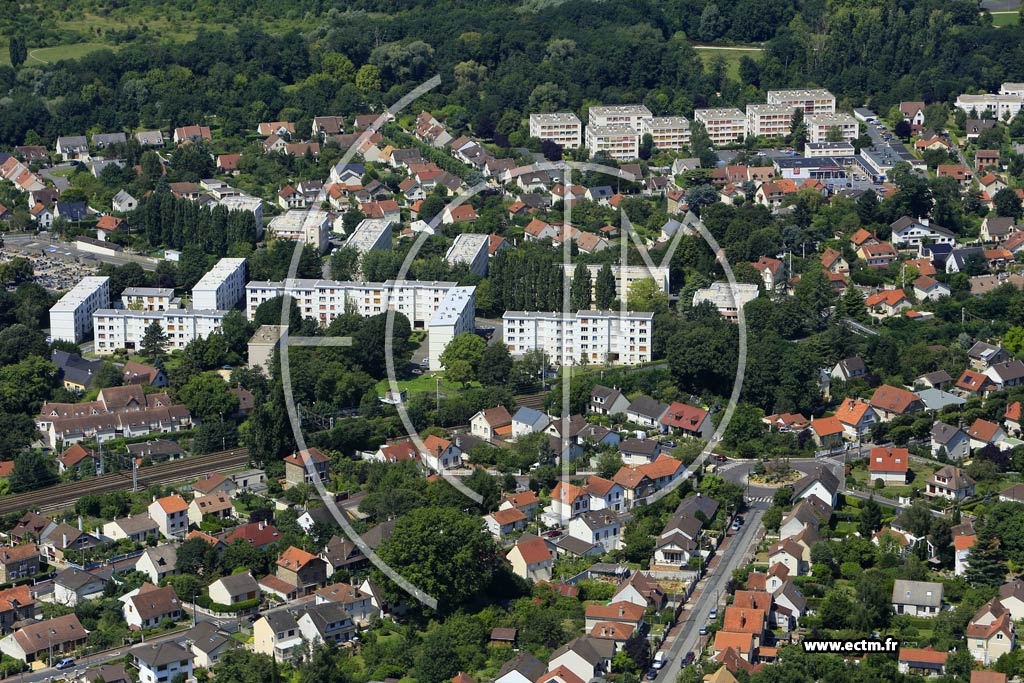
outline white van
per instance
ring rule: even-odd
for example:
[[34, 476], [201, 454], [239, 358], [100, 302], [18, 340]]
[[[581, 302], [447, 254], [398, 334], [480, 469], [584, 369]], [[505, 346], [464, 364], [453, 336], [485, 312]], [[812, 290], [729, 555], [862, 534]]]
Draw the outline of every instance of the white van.
[[665, 664], [667, 660], [666, 652], [662, 651], [658, 651], [655, 656], [652, 663], [652, 668], [657, 669], [661, 669]]

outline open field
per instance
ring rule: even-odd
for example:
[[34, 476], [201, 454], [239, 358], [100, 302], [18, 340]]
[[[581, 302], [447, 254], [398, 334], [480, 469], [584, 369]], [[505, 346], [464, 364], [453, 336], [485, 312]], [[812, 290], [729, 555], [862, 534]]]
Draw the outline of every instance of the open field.
[[709, 68], [711, 61], [714, 57], [721, 56], [725, 61], [727, 74], [730, 78], [739, 80], [739, 64], [741, 57], [746, 56], [757, 59], [764, 50], [759, 47], [735, 47], [713, 46], [694, 46], [704, 63], [705, 69]]
[[1008, 11], [992, 12], [993, 25], [999, 27], [1003, 26], [1016, 25], [1020, 24], [1020, 16], [1019, 11], [1013, 10], [1015, 11]]

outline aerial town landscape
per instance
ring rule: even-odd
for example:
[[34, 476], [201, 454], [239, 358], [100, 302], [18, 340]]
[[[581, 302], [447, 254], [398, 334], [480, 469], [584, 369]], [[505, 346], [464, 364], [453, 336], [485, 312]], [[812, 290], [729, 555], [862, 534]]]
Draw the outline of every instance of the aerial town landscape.
[[1015, 641], [1024, 606], [1024, 11], [1012, 0], [580, 0], [228, 3], [0, 1], [0, 400], [0, 677], [27, 683], [640, 683], [1004, 683], [1024, 680], [1024, 649]]

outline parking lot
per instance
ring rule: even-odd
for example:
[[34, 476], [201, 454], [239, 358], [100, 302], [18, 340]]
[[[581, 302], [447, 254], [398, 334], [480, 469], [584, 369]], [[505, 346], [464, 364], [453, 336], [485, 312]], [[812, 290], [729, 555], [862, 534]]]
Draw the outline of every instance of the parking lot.
[[93, 274], [97, 271], [97, 264], [79, 262], [76, 255], [55, 245], [40, 244], [31, 248], [24, 247], [13, 249], [5, 246], [0, 252], [0, 262], [7, 262], [16, 257], [26, 258], [32, 265], [35, 276], [34, 281], [46, 289], [52, 291], [67, 291], [76, 285], [83, 277]]

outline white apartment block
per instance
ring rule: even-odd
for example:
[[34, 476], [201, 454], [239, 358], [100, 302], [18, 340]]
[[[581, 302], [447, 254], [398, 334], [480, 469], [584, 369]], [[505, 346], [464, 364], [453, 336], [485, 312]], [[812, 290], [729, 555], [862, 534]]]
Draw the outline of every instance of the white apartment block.
[[128, 287], [122, 291], [121, 297], [122, 305], [125, 309], [153, 311], [163, 311], [178, 305], [175, 301], [173, 288]]
[[791, 130], [793, 117], [796, 107], [789, 104], [748, 104], [746, 108], [746, 118], [747, 134], [759, 137], [772, 138], [781, 138], [789, 134]]
[[346, 246], [354, 248], [358, 253], [362, 254], [375, 249], [384, 250], [390, 250], [392, 246], [392, 233], [391, 229], [392, 221], [385, 219], [364, 219], [356, 227], [346, 242]]
[[662, 150], [680, 151], [685, 146], [689, 144], [691, 137], [689, 120], [680, 116], [665, 116], [642, 120], [641, 134], [651, 134], [655, 148]]
[[489, 263], [489, 245], [490, 237], [486, 234], [464, 233], [457, 236], [446, 254], [446, 260], [450, 265], [467, 264], [472, 272], [483, 277], [487, 275]]
[[694, 120], [704, 125], [712, 144], [717, 146], [733, 144], [745, 137], [746, 129], [746, 116], [737, 108], [714, 108], [712, 109], [697, 109], [694, 113]]
[[51, 335], [54, 340], [63, 340], [77, 343], [84, 340], [91, 328], [93, 311], [110, 306], [109, 276], [91, 276], [84, 278], [61, 298], [50, 310], [50, 327]]
[[738, 283], [732, 286], [727, 282], [713, 282], [710, 287], [698, 289], [693, 295], [693, 305], [696, 306], [705, 301], [711, 302], [723, 317], [734, 322], [738, 321], [738, 309], [758, 297], [758, 284]]
[[651, 361], [652, 354], [653, 313], [606, 311], [578, 311], [575, 315], [547, 312], [508, 311], [503, 316], [503, 339], [511, 354], [516, 357], [537, 349], [545, 353], [551, 362], [560, 365], [574, 365], [583, 362], [597, 364], [604, 363], [630, 365]]
[[649, 109], [642, 105], [611, 105], [607, 106], [592, 106], [588, 112], [588, 122], [590, 126], [618, 126], [623, 125], [628, 126], [637, 132], [641, 132], [642, 122], [653, 118]]
[[592, 157], [600, 152], [604, 153], [615, 160], [626, 161], [637, 159], [639, 155], [640, 132], [629, 125], [623, 124], [599, 125], [591, 124], [586, 127], [586, 145]]
[[323, 210], [312, 208], [310, 209], [294, 209], [272, 218], [268, 226], [268, 230], [275, 238], [301, 242], [315, 248], [322, 254], [327, 251], [329, 243], [329, 234], [332, 223], [327, 212]]
[[582, 146], [582, 125], [580, 120], [574, 113], [537, 113], [530, 114], [529, 121], [530, 136], [539, 139], [552, 141], [564, 148], [578, 148]]
[[834, 113], [836, 109], [836, 97], [826, 89], [785, 89], [783, 90], [769, 90], [767, 94], [767, 103], [789, 105], [802, 108], [805, 114], [813, 114]]
[[180, 350], [196, 339], [203, 338], [220, 331], [222, 321], [228, 310], [198, 310], [177, 308], [160, 311], [109, 309], [99, 309], [92, 314], [95, 353], [102, 355], [110, 354], [119, 349], [139, 350], [147, 326], [155, 322], [160, 324], [168, 339], [166, 351]]
[[[1024, 106], [1024, 95], [1006, 94], [984, 94], [980, 95], [962, 94], [956, 99], [955, 106], [969, 115], [975, 114], [980, 117], [984, 112], [989, 111], [998, 119], [1003, 120], [1006, 116], [1013, 118]], [[1003, 87], [1015, 85], [1007, 83]]]
[[825, 143], [831, 130], [836, 129], [840, 131], [843, 140], [851, 141], [857, 138], [859, 134], [859, 126], [856, 120], [851, 114], [841, 113], [834, 113], [830, 114], [822, 114], [806, 115], [805, 120], [809, 143]]
[[428, 322], [428, 354], [429, 370], [434, 371], [442, 369], [440, 357], [446, 346], [456, 337], [463, 333], [475, 331], [475, 286], [457, 286], [450, 289]]
[[263, 200], [238, 191], [234, 193], [221, 195], [216, 202], [230, 211], [244, 211], [253, 213], [258, 237], [262, 238], [264, 233], [263, 218]]
[[[637, 281], [652, 278], [663, 292], [668, 293], [670, 285], [670, 269], [666, 267], [648, 267], [644, 265], [627, 265], [611, 264], [611, 270], [615, 279], [616, 297], [621, 300], [627, 295], [631, 286]], [[596, 296], [596, 279], [603, 265], [597, 264], [590, 264], [586, 266], [591, 277], [592, 289], [591, 295], [592, 301]], [[576, 264], [563, 264], [563, 272], [566, 278], [570, 280], [574, 276]]]
[[226, 311], [231, 309], [241, 300], [244, 293], [246, 276], [245, 259], [241, 258], [223, 258], [207, 273], [199, 281], [193, 288], [191, 305], [194, 309], [204, 311]]
[[1024, 83], [1020, 82], [1004, 82], [1000, 88], [999, 95], [1008, 95], [1020, 97], [1024, 97]]

